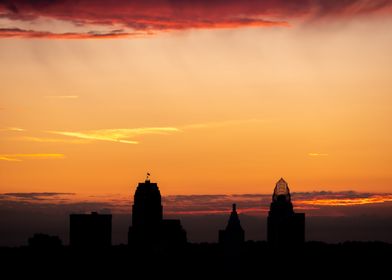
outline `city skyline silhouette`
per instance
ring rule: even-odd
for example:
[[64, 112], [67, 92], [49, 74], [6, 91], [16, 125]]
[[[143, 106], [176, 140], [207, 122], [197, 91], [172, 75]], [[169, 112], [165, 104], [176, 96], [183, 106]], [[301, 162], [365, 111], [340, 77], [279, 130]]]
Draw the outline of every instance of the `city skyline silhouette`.
[[[306, 240], [306, 236], [305, 213], [295, 213], [288, 184], [282, 177], [276, 183], [272, 193], [272, 199], [267, 217], [259, 214], [262, 221], [265, 225], [264, 230], [266, 234], [257, 236], [253, 239], [245, 239], [247, 227], [241, 226], [240, 218], [247, 215], [238, 214], [236, 202], [232, 206], [232, 210], [224, 230], [219, 230], [218, 238], [211, 240], [202, 240], [198, 242], [217, 242], [225, 246], [239, 246], [248, 240], [260, 241], [265, 240], [271, 245], [280, 247], [287, 246], [301, 246]], [[157, 183], [150, 182], [150, 173], [148, 173], [145, 181], [138, 184], [135, 190], [135, 197], [133, 201], [129, 200], [128, 203], [133, 203], [130, 218], [127, 241], [122, 244], [127, 244], [132, 248], [141, 248], [169, 246], [176, 247], [191, 241], [187, 241], [187, 230], [181, 224], [181, 214], [178, 219], [164, 218], [160, 191]], [[99, 213], [95, 211], [87, 214], [72, 211], [69, 217], [70, 228], [69, 233], [70, 246], [91, 248], [107, 247], [112, 245], [112, 215], [116, 218], [117, 214]], [[57, 246], [64, 243], [58, 236], [51, 236], [46, 232], [35, 232], [33, 236], [29, 236], [28, 244], [37, 247], [37, 244], [53, 244]], [[219, 223], [206, 222], [204, 226], [214, 228]], [[354, 238], [348, 238], [342, 241], [356, 240]], [[333, 225], [333, 221], [328, 223], [328, 227]], [[312, 241], [322, 241], [324, 240], [310, 239]]]
[[0, 268], [5, 271], [0, 276], [16, 278], [73, 277], [142, 278], [236, 278], [240, 279], [319, 276], [355, 278], [371, 272], [372, 278], [388, 277], [389, 259], [392, 249], [392, 78], [392, 0], [272, 0], [148, 0], [77, 0], [0, 0]]
[[[128, 198], [123, 202], [129, 205], [126, 209], [127, 213], [117, 212], [110, 213], [110, 208], [101, 208], [101, 204], [88, 201], [89, 210], [75, 210], [81, 206], [79, 204], [74, 210], [71, 203], [59, 216], [54, 215], [50, 223], [44, 221], [48, 219], [45, 208], [41, 213], [41, 217], [32, 219], [29, 228], [23, 229], [24, 219], [7, 222], [11, 231], [16, 224], [20, 228], [19, 232], [12, 230], [12, 236], [16, 236], [18, 241], [12, 241], [11, 235], [3, 234], [1, 246], [22, 246], [32, 243], [27, 239], [38, 240], [33, 242], [53, 243], [58, 244], [50, 235], [59, 238], [59, 242], [65, 245], [72, 243], [72, 237], [69, 239], [69, 217], [78, 216], [88, 218], [90, 211], [93, 218], [94, 214], [99, 211], [99, 215], [114, 217], [113, 224], [110, 220], [110, 241], [105, 244], [142, 244], [144, 239], [152, 243], [153, 238], [150, 234], [156, 232], [156, 243], [166, 242], [158, 237], [160, 231], [167, 232], [166, 236], [178, 236], [179, 240], [187, 240], [192, 243], [213, 242], [225, 243], [225, 231], [236, 227], [235, 239], [244, 241], [249, 240], [261, 241], [266, 240], [273, 243], [281, 238], [279, 232], [292, 235], [298, 244], [304, 242], [306, 235], [307, 241], [320, 241], [330, 243], [350, 241], [379, 241], [390, 242], [388, 212], [384, 212], [385, 218], [378, 219], [377, 216], [366, 216], [366, 214], [377, 213], [385, 208], [361, 206], [341, 206], [341, 209], [363, 209], [364, 216], [351, 219], [348, 212], [347, 217], [333, 217], [313, 216], [315, 209], [299, 207], [309, 214], [310, 224], [306, 227], [301, 213], [297, 214], [293, 212], [293, 204], [291, 204], [291, 194], [287, 184], [282, 178], [276, 183], [270, 204], [270, 195], [241, 195], [234, 195], [226, 197], [222, 195], [210, 196], [174, 196], [171, 203], [166, 202], [169, 212], [163, 216], [163, 207], [161, 195], [157, 184], [150, 181], [150, 173], [148, 173], [146, 180], [137, 187], [134, 200]], [[190, 212], [174, 211], [172, 207], [180, 207], [182, 201], [189, 201], [190, 197], [192, 203], [185, 207], [195, 209]], [[288, 218], [276, 223], [273, 219], [277, 216], [288, 217], [293, 215], [293, 221], [282, 222]], [[230, 202], [234, 205], [227, 225], [224, 224], [228, 214], [227, 206]], [[86, 229], [85, 237], [81, 237], [86, 243], [93, 231]], [[357, 199], [363, 199], [357, 192], [346, 193]], [[313, 193], [318, 199], [324, 195], [332, 195], [329, 193]], [[279, 201], [288, 201], [287, 207], [278, 206]], [[151, 212], [145, 208], [144, 203], [152, 205]], [[339, 196], [343, 200], [347, 200], [344, 195], [336, 193], [333, 197]], [[55, 212], [59, 211], [61, 206], [53, 205], [52, 207]], [[245, 221], [245, 227], [241, 227], [238, 217]], [[239, 216], [236, 210], [238, 201], [241, 206]], [[217, 236], [219, 223], [227, 230], [220, 230]], [[40, 203], [38, 199], [31, 207], [35, 208]], [[134, 241], [131, 236], [135, 224]], [[142, 225], [151, 220], [152, 224]], [[11, 211], [8, 219], [13, 217]], [[300, 202], [304, 194], [300, 194]], [[45, 222], [45, 226], [41, 225], [41, 221]], [[210, 209], [205, 212], [203, 207]], [[294, 191], [294, 197], [299, 196]], [[23, 206], [28, 201], [24, 199]], [[298, 205], [294, 199], [294, 206]], [[206, 205], [199, 209], [201, 204]], [[186, 223], [181, 225], [181, 220]], [[124, 233], [128, 231], [128, 237]], [[99, 208], [94, 207], [95, 203]], [[250, 213], [248, 209], [253, 209]], [[242, 208], [245, 212], [241, 213]], [[95, 241], [91, 241], [93, 245]]]
[[[326, 261], [329, 265], [329, 273], [349, 273], [353, 276], [352, 265], [365, 261], [369, 272], [383, 261], [382, 255], [392, 252], [392, 244], [380, 242], [347, 242], [336, 244], [330, 244], [314, 241], [307, 241], [305, 237], [305, 214], [294, 212], [288, 183], [282, 178], [278, 180], [273, 190], [269, 214], [264, 221], [267, 225], [267, 240], [263, 241], [246, 239], [246, 230], [241, 224], [242, 215], [237, 213], [237, 205], [233, 204], [225, 229], [217, 231], [218, 241], [211, 243], [194, 243], [187, 241], [187, 233], [180, 220], [163, 218], [164, 208], [161, 203], [161, 194], [157, 183], [151, 182], [148, 174], [146, 181], [137, 184], [133, 203], [127, 244], [112, 245], [112, 214], [102, 214], [95, 212], [88, 214], [69, 214], [70, 230], [70, 244], [65, 246], [59, 237], [43, 233], [36, 233], [28, 239], [28, 246], [14, 247], [0, 247], [0, 257], [5, 259], [5, 264], [14, 265], [13, 261], [16, 257], [21, 265], [37, 267], [44, 262], [51, 265], [51, 269], [63, 270], [65, 265], [67, 273], [82, 272], [91, 275], [100, 275], [104, 272], [124, 275], [159, 276], [179, 276], [192, 271], [194, 275], [234, 276], [251, 277], [263, 266], [274, 269], [281, 267], [281, 263], [275, 260], [293, 253], [297, 256], [284, 266], [290, 270], [279, 272], [283, 275], [307, 274], [307, 269], [301, 265], [310, 266], [314, 269], [322, 269]], [[350, 257], [353, 262], [342, 269], [341, 262]], [[381, 255], [370, 256], [376, 252]]]
[[[187, 242], [186, 232], [183, 228], [180, 220], [168, 219], [163, 219], [163, 208], [161, 200], [161, 194], [157, 183], [150, 181], [150, 174], [148, 171], [145, 181], [137, 184], [132, 207], [132, 222], [128, 231], [128, 246], [134, 249], [143, 250], [151, 248], [160, 248], [183, 247]], [[303, 213], [294, 213], [290, 192], [287, 182], [282, 177], [276, 184], [273, 193], [271, 206], [267, 221], [267, 233], [268, 242], [274, 246], [301, 246], [305, 241], [305, 218]], [[98, 248], [112, 246], [112, 215], [92, 212], [89, 214], [70, 214], [70, 246], [82, 248]], [[219, 231], [218, 240], [219, 244], [229, 248], [242, 247], [245, 240], [245, 232], [241, 225], [237, 210], [236, 204], [232, 204], [232, 210], [226, 228]], [[38, 247], [41, 242], [46, 248], [54, 237], [40, 233], [29, 239], [29, 244]]]
[[[240, 216], [245, 224], [246, 240], [253, 240], [257, 241], [270, 240], [269, 235], [269, 217], [274, 203], [270, 203], [271, 195], [239, 195], [175, 196], [162, 199], [166, 206], [165, 217], [163, 217], [161, 196], [156, 183], [150, 183], [150, 173], [148, 173], [146, 181], [139, 184], [143, 190], [143, 186], [150, 186], [157, 191], [155, 200], [157, 204], [156, 226], [150, 228], [167, 228], [174, 227], [183, 228], [187, 231], [188, 241], [193, 243], [208, 242], [221, 242], [225, 238], [217, 235], [218, 229], [226, 227], [228, 211], [227, 205], [240, 203]], [[43, 201], [36, 217], [27, 208], [29, 198], [23, 198], [23, 203], [19, 213], [24, 216], [31, 217], [31, 222], [26, 224], [24, 219], [17, 218], [12, 221], [10, 220], [16, 213], [8, 212], [8, 225], [11, 235], [3, 230], [0, 246], [23, 246], [35, 234], [57, 235], [65, 246], [70, 243], [69, 233], [69, 214], [81, 214], [95, 212], [106, 215], [111, 214], [114, 218], [112, 227], [111, 240], [113, 245], [122, 244], [129, 244], [131, 229], [125, 230], [134, 224], [143, 224], [145, 219], [149, 220], [147, 212], [138, 218], [130, 207], [135, 201], [128, 197], [121, 203], [127, 205], [122, 212], [111, 211], [109, 205], [92, 201], [75, 204], [70, 203], [66, 200], [64, 206], [49, 203], [45, 200], [45, 196], [51, 196], [51, 193], [39, 194], [30, 193], [32, 197], [42, 195], [43, 199], [36, 200], [30, 205], [34, 210]], [[303, 200], [309, 195], [302, 193], [298, 194], [294, 192], [294, 197], [300, 198], [293, 204], [308, 213], [308, 227], [303, 226], [298, 240], [303, 240], [306, 235], [307, 240], [334, 243], [352, 240], [357, 241], [379, 241], [390, 242], [388, 211], [382, 210], [385, 203], [381, 203], [380, 207], [361, 205], [361, 200], [370, 198], [361, 197], [361, 193], [349, 192], [341, 194], [337, 193], [321, 192], [311, 193], [310, 197], [315, 196], [318, 202], [324, 197], [326, 201], [338, 198], [346, 202], [349, 196], [353, 202], [358, 201], [360, 205], [342, 206], [333, 206], [340, 211], [347, 209], [360, 210], [364, 216], [357, 217], [347, 211], [344, 217], [322, 216], [326, 213], [312, 207], [302, 207], [313, 200]], [[278, 201], [279, 195], [286, 195], [285, 201], [291, 201], [291, 194], [285, 181], [281, 179], [276, 183], [271, 202]], [[47, 215], [47, 204], [53, 213], [59, 213], [59, 215]], [[149, 231], [141, 230], [141, 238], [147, 237]], [[11, 201], [10, 206], [17, 209], [19, 203]], [[287, 208], [288, 213], [292, 213], [293, 205]], [[135, 207], [145, 208], [136, 201]], [[293, 214], [299, 217], [301, 224], [301, 214]], [[21, 229], [13, 230], [16, 226]], [[185, 224], [181, 226], [181, 219]], [[144, 198], [139, 201], [143, 204]], [[379, 211], [384, 211], [382, 216]], [[59, 207], [65, 207], [63, 211]]]

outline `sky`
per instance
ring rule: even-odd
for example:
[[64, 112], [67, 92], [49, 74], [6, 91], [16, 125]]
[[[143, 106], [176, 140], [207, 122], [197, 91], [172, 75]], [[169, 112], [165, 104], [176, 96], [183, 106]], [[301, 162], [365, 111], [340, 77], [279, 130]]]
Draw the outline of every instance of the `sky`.
[[[350, 193], [380, 197], [383, 202], [366, 202], [377, 207], [390, 201], [392, 177], [392, 133], [390, 127], [392, 120], [392, 31], [392, 1], [378, 0], [220, 1], [162, 1], [94, 1], [0, 0], [0, 206], [19, 202], [20, 196], [39, 196], [43, 193], [68, 194], [71, 201], [92, 206], [91, 199], [99, 195], [116, 213], [120, 206], [111, 202], [112, 197], [131, 199], [137, 184], [150, 172], [152, 181], [158, 182], [162, 194], [169, 197], [202, 195], [270, 195], [279, 177], [284, 177], [293, 192], [311, 194], [312, 207], [322, 207], [315, 202], [319, 192], [339, 194], [338, 201], [327, 199], [329, 204], [338, 207], [351, 207], [340, 200], [352, 199]], [[60, 205], [64, 201], [56, 195], [48, 195]], [[303, 207], [303, 200], [298, 202], [298, 208]]]

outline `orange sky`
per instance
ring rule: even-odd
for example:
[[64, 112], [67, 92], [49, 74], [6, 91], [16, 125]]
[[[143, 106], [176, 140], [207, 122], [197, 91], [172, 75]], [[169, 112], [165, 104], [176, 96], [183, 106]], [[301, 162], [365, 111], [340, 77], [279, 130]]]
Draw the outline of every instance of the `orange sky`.
[[293, 24], [289, 27], [246, 27], [234, 29], [192, 29], [121, 39], [87, 40], [65, 40], [14, 38], [0, 39], [0, 192], [38, 192], [49, 191], [105, 194], [133, 192], [137, 182], [144, 180], [146, 172], [150, 172], [164, 194], [271, 193], [278, 178], [285, 177], [293, 191], [332, 190], [351, 190], [371, 192], [390, 192], [392, 181], [392, 111], [392, 19], [374, 17], [314, 24]]

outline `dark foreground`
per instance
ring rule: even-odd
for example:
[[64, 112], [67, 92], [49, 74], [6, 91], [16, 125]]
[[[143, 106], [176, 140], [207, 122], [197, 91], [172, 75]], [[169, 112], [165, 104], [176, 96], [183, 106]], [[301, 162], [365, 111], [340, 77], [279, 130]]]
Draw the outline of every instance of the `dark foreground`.
[[246, 242], [243, 247], [233, 249], [223, 248], [217, 244], [188, 244], [183, 249], [169, 250], [143, 250], [139, 251], [123, 246], [114, 246], [110, 248], [102, 249], [79, 250], [67, 247], [51, 248], [32, 248], [28, 247], [12, 248], [0, 248], [0, 267], [3, 275], [12, 275], [11, 279], [16, 278], [20, 275], [27, 275], [32, 278], [49, 277], [53, 279], [65, 277], [71, 277], [77, 279], [84, 277], [104, 276], [110, 279], [139, 279], [153, 276], [162, 278], [171, 277], [186, 279], [192, 278], [227, 277], [239, 276], [239, 279], [271, 279], [267, 275], [284, 276], [311, 276], [317, 279], [326, 277], [330, 278], [344, 275], [349, 276], [358, 276], [371, 275], [373, 279], [378, 276], [389, 279], [391, 275], [392, 257], [392, 244], [377, 242], [349, 242], [334, 245], [315, 242], [308, 242], [304, 246], [295, 248], [270, 248], [266, 242]]

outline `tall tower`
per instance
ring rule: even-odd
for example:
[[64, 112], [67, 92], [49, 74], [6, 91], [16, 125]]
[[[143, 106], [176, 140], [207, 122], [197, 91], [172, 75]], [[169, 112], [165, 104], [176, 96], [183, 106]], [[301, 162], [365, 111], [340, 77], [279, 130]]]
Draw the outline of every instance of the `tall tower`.
[[236, 204], [232, 204], [232, 211], [225, 230], [220, 230], [219, 233], [219, 243], [226, 245], [239, 245], [243, 243], [245, 238], [244, 230], [243, 229], [240, 223], [240, 222], [236, 209]]
[[294, 213], [290, 192], [287, 182], [282, 177], [276, 184], [272, 197], [272, 201], [270, 207], [267, 224], [267, 238], [269, 243], [275, 245], [298, 245], [304, 243], [305, 237], [305, 213]]
[[129, 244], [134, 243], [154, 243], [158, 242], [159, 236], [159, 230], [162, 222], [163, 214], [162, 215], [163, 210], [161, 202], [161, 195], [157, 183], [151, 183], [148, 176], [144, 183], [139, 183], [134, 195], [134, 203], [132, 207], [132, 226], [129, 228], [128, 239]]
[[134, 247], [143, 249], [150, 248], [171, 248], [183, 246], [187, 241], [186, 233], [181, 224], [180, 220], [170, 219], [163, 219], [163, 209], [161, 201], [161, 195], [157, 183], [151, 183], [149, 177], [149, 173], [147, 173], [147, 177], [144, 183], [139, 183], [134, 194], [134, 203], [132, 207], [132, 225], [129, 229], [128, 236], [128, 244]]
[[150, 227], [154, 227], [160, 224], [162, 220], [162, 212], [161, 195], [157, 183], [151, 183], [149, 179], [146, 179], [144, 183], [139, 183], [134, 196], [134, 203], [132, 207], [132, 223], [133, 227], [137, 228]]

